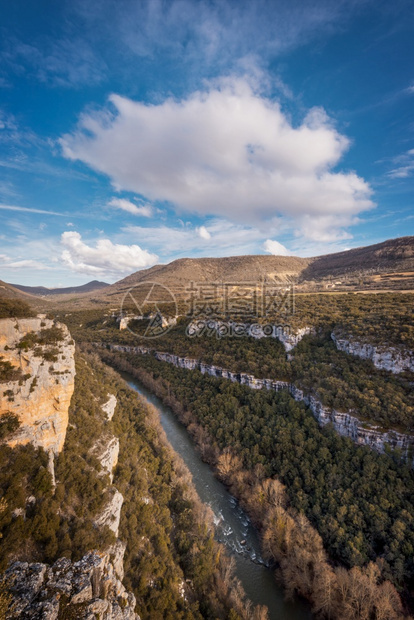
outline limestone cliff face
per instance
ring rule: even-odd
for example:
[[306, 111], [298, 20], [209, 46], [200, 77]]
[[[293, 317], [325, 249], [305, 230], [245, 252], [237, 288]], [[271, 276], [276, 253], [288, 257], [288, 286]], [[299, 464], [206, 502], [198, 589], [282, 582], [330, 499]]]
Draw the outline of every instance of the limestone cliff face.
[[111, 493], [111, 497], [100, 514], [95, 520], [95, 524], [99, 527], [107, 527], [114, 532], [115, 536], [118, 536], [121, 515], [121, 511], [124, 499], [123, 495], [113, 486]]
[[312, 395], [304, 393], [301, 389], [291, 383], [283, 381], [277, 381], [270, 379], [259, 379], [247, 373], [234, 373], [229, 370], [200, 362], [196, 359], [184, 358], [169, 353], [153, 351], [144, 347], [130, 347], [122, 345], [111, 345], [112, 350], [124, 352], [131, 352], [141, 354], [153, 354], [156, 359], [173, 364], [178, 367], [192, 370], [197, 369], [206, 374], [216, 377], [224, 378], [250, 387], [254, 389], [287, 390], [295, 400], [304, 402], [310, 408], [321, 427], [331, 422], [338, 434], [349, 438], [359, 445], [366, 445], [380, 453], [385, 451], [386, 446], [401, 449], [404, 454], [410, 454], [414, 449], [414, 436], [398, 432], [394, 430], [382, 431], [378, 425], [361, 422], [353, 411], [341, 412], [325, 406]]
[[363, 359], [370, 359], [376, 367], [380, 369], [384, 369], [392, 372], [396, 374], [406, 371], [414, 372], [414, 353], [402, 347], [394, 347], [376, 346], [366, 343], [362, 343], [352, 340], [344, 338], [332, 333], [331, 337], [335, 344], [338, 350], [343, 351], [349, 354], [357, 356]]
[[118, 549], [122, 555], [116, 559], [118, 572], [109, 553], [91, 552], [85, 555], [80, 561], [73, 563], [68, 558], [61, 558], [51, 566], [39, 563], [31, 564], [15, 561], [2, 577], [12, 596], [12, 602], [6, 618], [26, 620], [36, 618], [47, 620], [57, 620], [61, 618], [75, 618], [87, 620], [98, 618], [102, 620], [140, 620], [135, 611], [136, 600], [133, 594], [126, 591], [118, 576], [120, 569], [123, 573], [122, 559], [125, 546]]
[[[12, 446], [31, 442], [37, 447], [42, 447], [47, 451], [57, 453], [61, 451], [64, 443], [68, 421], [68, 410], [74, 387], [75, 366], [74, 359], [74, 343], [66, 326], [42, 317], [22, 319], [0, 319], [0, 356], [3, 362], [8, 361], [20, 372], [20, 379], [0, 384], [0, 415], [9, 412], [16, 415], [20, 422], [20, 427], [7, 443]], [[61, 339], [48, 345], [36, 344], [36, 337], [41, 340], [42, 334], [53, 328], [61, 329]], [[29, 338], [30, 346], [26, 350], [17, 346], [25, 337]]]
[[117, 400], [114, 394], [108, 394], [109, 398], [107, 402], [103, 405], [102, 404], [102, 409], [106, 415], [106, 416], [109, 421], [112, 420], [115, 410], [117, 404]]
[[113, 471], [118, 462], [119, 450], [119, 438], [112, 436], [104, 436], [93, 446], [92, 451], [95, 455], [100, 463], [103, 475], [109, 475], [111, 485], [113, 481]]
[[188, 325], [187, 332], [190, 337], [201, 333], [208, 333], [213, 330], [217, 333], [219, 337], [238, 336], [250, 336], [257, 339], [266, 338], [276, 338], [280, 340], [284, 346], [286, 352], [291, 351], [302, 339], [305, 335], [315, 333], [315, 328], [306, 326], [293, 333], [288, 325], [249, 323], [238, 323], [231, 321], [223, 321], [210, 319], [203, 321], [194, 321]]

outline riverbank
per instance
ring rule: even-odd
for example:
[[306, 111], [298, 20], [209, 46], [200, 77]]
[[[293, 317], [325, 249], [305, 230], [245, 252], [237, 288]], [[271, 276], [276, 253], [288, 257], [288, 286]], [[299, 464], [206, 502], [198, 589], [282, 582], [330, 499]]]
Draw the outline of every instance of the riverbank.
[[178, 420], [173, 411], [139, 382], [126, 373], [121, 373], [129, 386], [140, 394], [145, 400], [156, 408], [159, 414], [161, 424], [172, 447], [184, 461], [193, 478], [193, 483], [202, 502], [208, 505], [213, 510], [218, 542], [226, 545], [235, 564], [235, 575], [239, 580], [250, 601], [255, 605], [266, 605], [269, 612], [269, 620], [308, 620], [312, 617], [306, 605], [298, 600], [286, 601], [284, 591], [274, 578], [274, 573], [261, 556], [260, 540], [255, 528], [246, 514], [237, 501], [214, 475], [210, 466], [202, 460], [193, 442], [184, 426]]
[[266, 478], [260, 465], [249, 471], [241, 469], [241, 460], [236, 453], [226, 450], [221, 453], [215, 441], [197, 420], [193, 412], [185, 410], [174, 396], [172, 387], [160, 378], [154, 379], [151, 374], [139, 367], [139, 357], [132, 365], [122, 356], [107, 352], [101, 352], [106, 361], [129, 371], [172, 408], [186, 426], [199, 447], [203, 459], [211, 463], [233, 494], [238, 498], [260, 530], [266, 556], [278, 564], [278, 572], [283, 580], [287, 592], [300, 594], [311, 602], [315, 612], [325, 617], [350, 619], [367, 617], [380, 618], [405, 618], [397, 592], [388, 581], [382, 579], [375, 564], [369, 564], [362, 569], [356, 566], [350, 570], [330, 563], [324, 550], [320, 536], [304, 516], [289, 507], [283, 486], [276, 480]]

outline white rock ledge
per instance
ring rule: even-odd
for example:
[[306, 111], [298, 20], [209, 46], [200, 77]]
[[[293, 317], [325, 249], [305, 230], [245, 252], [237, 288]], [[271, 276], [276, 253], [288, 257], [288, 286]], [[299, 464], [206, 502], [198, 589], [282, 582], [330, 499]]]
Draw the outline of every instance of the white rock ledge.
[[111, 394], [108, 401], [102, 405], [102, 409], [103, 411], [106, 415], [108, 420], [110, 421], [113, 417], [117, 403], [117, 400], [115, 396]]
[[104, 437], [97, 441], [91, 449], [91, 451], [97, 458], [102, 468], [100, 475], [109, 475], [111, 484], [113, 481], [113, 471], [116, 466], [118, 461], [120, 444], [118, 438], [113, 436], [108, 437]]
[[228, 379], [254, 389], [288, 390], [295, 400], [304, 402], [310, 409], [321, 426], [331, 423], [340, 436], [348, 437], [358, 444], [368, 446], [380, 453], [384, 453], [386, 445], [393, 449], [399, 449], [408, 456], [414, 449], [414, 436], [398, 432], [394, 430], [382, 431], [379, 426], [362, 422], [352, 412], [340, 412], [325, 406], [313, 396], [305, 393], [292, 383], [281, 381], [275, 381], [271, 379], [258, 379], [252, 375], [245, 373], [235, 373], [229, 370], [200, 362], [195, 359], [180, 357], [170, 353], [155, 351], [142, 347], [131, 347], [123, 345], [110, 345], [111, 350], [122, 352], [129, 352], [139, 354], [151, 354], [160, 361], [171, 363], [175, 366], [190, 370], [198, 369], [203, 373], [216, 377]]
[[102, 512], [95, 521], [95, 524], [99, 527], [103, 527], [107, 526], [118, 538], [119, 527], [122, 507], [124, 499], [123, 495], [115, 488], [111, 498], [104, 508]]
[[331, 337], [335, 344], [337, 349], [361, 358], [371, 360], [377, 368], [390, 371], [396, 374], [406, 371], [414, 372], [414, 353], [402, 347], [393, 347], [375, 346], [367, 343], [363, 343], [339, 337], [333, 332]]

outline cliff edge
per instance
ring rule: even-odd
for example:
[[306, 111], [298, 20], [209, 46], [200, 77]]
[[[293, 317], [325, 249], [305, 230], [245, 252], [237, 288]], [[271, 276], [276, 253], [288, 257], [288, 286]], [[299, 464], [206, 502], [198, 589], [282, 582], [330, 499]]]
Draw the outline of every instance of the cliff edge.
[[68, 413], [70, 402], [74, 389], [75, 368], [74, 355], [75, 346], [68, 329], [65, 325], [57, 323], [40, 315], [35, 318], [12, 319], [0, 319], [0, 418], [7, 414], [16, 417], [20, 427], [6, 439], [10, 447], [31, 442], [34, 446], [56, 454], [62, 450], [65, 439], [68, 422]]

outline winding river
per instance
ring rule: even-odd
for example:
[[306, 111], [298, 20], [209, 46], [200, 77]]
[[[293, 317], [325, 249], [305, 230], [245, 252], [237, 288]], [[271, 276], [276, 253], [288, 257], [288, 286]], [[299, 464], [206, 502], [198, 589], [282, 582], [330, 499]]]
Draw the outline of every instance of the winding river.
[[226, 545], [235, 560], [235, 572], [249, 598], [255, 605], [259, 604], [268, 606], [270, 620], [308, 620], [312, 617], [306, 605], [300, 601], [288, 602], [284, 600], [283, 589], [276, 584], [273, 573], [261, 557], [259, 538], [248, 517], [236, 500], [214, 476], [209, 466], [202, 461], [184, 426], [179, 422], [169, 407], [165, 406], [160, 400], [129, 375], [122, 373], [129, 386], [137, 392], [158, 410], [162, 426], [173, 449], [181, 456], [192, 475], [194, 485], [201, 500], [210, 506], [215, 516], [217, 539]]

